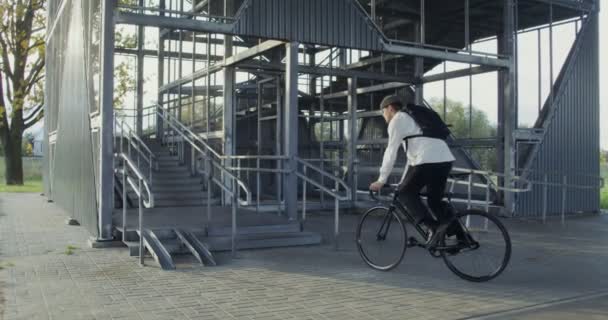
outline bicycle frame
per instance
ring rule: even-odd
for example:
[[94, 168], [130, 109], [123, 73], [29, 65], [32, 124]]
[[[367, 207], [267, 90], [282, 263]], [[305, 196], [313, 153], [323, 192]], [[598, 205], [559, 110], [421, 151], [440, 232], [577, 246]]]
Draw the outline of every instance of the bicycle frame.
[[[386, 240], [386, 233], [390, 228], [392, 213], [395, 212], [400, 215], [402, 219], [405, 218], [416, 230], [423, 239], [428, 239], [429, 234], [418, 223], [417, 225], [415, 219], [398, 199], [398, 193], [395, 189], [393, 193], [393, 199], [388, 208], [388, 213], [378, 231], [377, 238], [379, 240]], [[440, 247], [436, 247], [436, 243], [431, 245], [430, 247], [425, 244], [417, 243], [412, 246], [418, 246], [430, 250], [442, 250], [447, 248]], [[466, 236], [467, 244], [471, 246], [470, 238], [468, 228], [460, 222], [462, 229]], [[378, 201], [381, 201], [372, 194], [374, 193], [370, 191], [372, 198]], [[448, 200], [448, 206], [453, 206]]]

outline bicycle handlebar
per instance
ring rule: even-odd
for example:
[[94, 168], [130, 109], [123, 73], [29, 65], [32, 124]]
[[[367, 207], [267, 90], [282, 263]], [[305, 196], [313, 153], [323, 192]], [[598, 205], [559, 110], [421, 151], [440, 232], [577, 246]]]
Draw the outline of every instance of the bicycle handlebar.
[[[370, 197], [375, 201], [380, 201], [377, 196], [381, 192], [375, 192], [371, 190], [369, 190]], [[390, 185], [386, 185], [382, 187], [381, 190], [389, 190], [393, 192], [397, 191], [396, 190], [394, 186]]]

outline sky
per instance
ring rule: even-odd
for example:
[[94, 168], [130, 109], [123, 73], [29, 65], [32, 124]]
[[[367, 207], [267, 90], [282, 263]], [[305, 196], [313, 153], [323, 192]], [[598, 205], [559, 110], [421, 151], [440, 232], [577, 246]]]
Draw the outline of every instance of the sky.
[[[549, 34], [548, 29], [540, 32], [541, 42], [541, 94], [539, 98], [538, 45], [538, 32], [530, 32], [519, 36], [519, 75], [518, 82], [519, 124], [522, 128], [532, 126], [538, 115], [539, 100], [543, 104], [549, 93], [551, 81], [549, 63]], [[608, 84], [608, 7], [600, 13], [600, 96], [601, 118], [604, 122], [600, 124], [601, 135], [601, 148], [608, 151], [608, 90], [604, 89]], [[473, 93], [471, 101], [473, 106], [484, 111], [491, 122], [496, 123], [497, 119], [497, 80], [496, 73], [473, 76]], [[575, 23], [554, 27], [554, 79], [559, 72], [575, 38]], [[447, 81], [447, 98], [469, 105], [469, 77]], [[424, 93], [427, 100], [434, 98], [443, 99], [443, 82], [426, 84]], [[496, 52], [496, 41], [488, 41], [473, 45], [473, 50], [484, 52]], [[445, 66], [447, 71], [466, 68], [467, 64], [449, 63]], [[427, 74], [439, 73], [443, 71], [442, 64]]]

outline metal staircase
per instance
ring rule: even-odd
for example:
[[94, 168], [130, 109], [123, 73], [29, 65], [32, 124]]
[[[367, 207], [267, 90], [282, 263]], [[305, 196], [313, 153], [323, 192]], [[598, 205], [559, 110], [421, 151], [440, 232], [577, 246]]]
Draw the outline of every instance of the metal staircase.
[[[247, 185], [222, 164], [223, 156], [211, 148], [208, 143], [159, 107], [158, 113], [164, 120], [163, 139], [140, 139], [122, 119], [116, 118], [116, 138], [115, 149], [117, 161], [117, 194], [122, 196], [117, 203], [126, 204], [123, 208], [115, 210], [114, 219], [117, 233], [129, 249], [130, 256], [139, 256], [143, 265], [146, 250], [164, 271], [176, 269], [174, 257], [185, 254], [191, 254], [204, 266], [217, 265], [213, 252], [231, 250], [321, 244], [321, 236], [316, 233], [303, 231], [301, 223], [268, 213], [256, 213], [251, 208], [256, 206]], [[236, 200], [222, 205], [222, 200], [227, 196]]]

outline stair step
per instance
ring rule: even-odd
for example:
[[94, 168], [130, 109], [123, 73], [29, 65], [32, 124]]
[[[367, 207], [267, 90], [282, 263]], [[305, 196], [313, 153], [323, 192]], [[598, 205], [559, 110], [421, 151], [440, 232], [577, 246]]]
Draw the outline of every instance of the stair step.
[[153, 179], [153, 185], [160, 185], [183, 184], [199, 184], [202, 182], [202, 178], [198, 177], [182, 177], [176, 176], [178, 177], [172, 176], [154, 176]]
[[[239, 235], [237, 238], [237, 249], [252, 249], [276, 247], [282, 247], [304, 245], [317, 245], [321, 243], [321, 237], [319, 234], [310, 232], [290, 232], [288, 233], [254, 234], [246, 235]], [[232, 246], [231, 237], [229, 236], [202, 237], [200, 240], [208, 245], [210, 250], [215, 251], [224, 251], [231, 250]]]
[[204, 192], [203, 188], [201, 184], [195, 184], [187, 185], [181, 184], [178, 184], [174, 185], [153, 185], [153, 192], [157, 194], [159, 194], [167, 192]]
[[179, 157], [178, 156], [168, 155], [156, 155], [156, 158], [160, 163], [165, 162], [170, 162], [179, 161]]
[[188, 168], [184, 166], [177, 164], [163, 165], [159, 164], [158, 170], [154, 171], [153, 174], [159, 174], [173, 172], [190, 172]]
[[207, 197], [207, 193], [203, 191], [195, 191], [193, 192], [161, 192], [155, 193], [155, 201], [167, 199], [179, 200], [200, 199], [206, 199]]
[[[159, 240], [163, 241], [165, 240], [176, 239], [176, 235], [174, 231], [171, 229], [155, 229], [153, 231]], [[139, 241], [139, 236], [136, 228], [131, 228], [127, 230], [126, 238], [127, 242], [130, 241]], [[117, 226], [116, 229], [117, 230], [122, 233], [124, 231], [123, 230], [122, 226]]]
[[160, 178], [160, 179], [169, 178], [191, 178], [192, 176], [190, 172], [184, 168], [182, 170], [178, 171], [166, 171], [160, 170], [154, 173], [153, 174], [153, 179]]
[[[155, 200], [155, 207], [173, 207], [196, 206], [202, 206], [207, 205], [206, 199], [192, 199], [184, 200], [164, 199]], [[220, 203], [220, 199], [215, 199], [211, 198], [211, 205], [217, 205]]]
[[[301, 231], [301, 227], [300, 223], [296, 222], [297, 223], [292, 223], [272, 225], [253, 226], [245, 227], [238, 227], [238, 233], [242, 235], [268, 234], [277, 233], [279, 234], [284, 233], [288, 233], [292, 232], [296, 233]], [[209, 236], [229, 236], [231, 233], [231, 227], [229, 226], [215, 227], [217, 226], [210, 226], [208, 229]]]
[[[162, 192], [154, 189], [154, 196], [155, 204], [158, 204], [158, 201], [163, 200], [195, 200], [199, 199], [206, 200], [207, 198], [207, 193], [201, 190], [195, 191], [185, 191], [187, 192], [179, 191], [166, 191]], [[133, 191], [131, 191], [126, 194], [131, 199], [137, 199], [137, 194]]]

